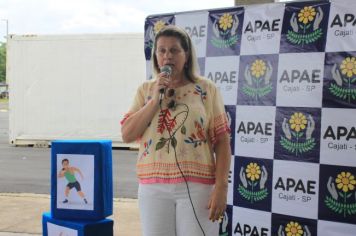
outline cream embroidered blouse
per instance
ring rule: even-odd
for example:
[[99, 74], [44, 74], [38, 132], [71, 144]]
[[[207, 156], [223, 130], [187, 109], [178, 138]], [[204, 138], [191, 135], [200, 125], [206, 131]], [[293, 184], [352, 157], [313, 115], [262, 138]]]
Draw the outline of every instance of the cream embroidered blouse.
[[[219, 91], [213, 82], [204, 78], [199, 78], [196, 83], [190, 83], [175, 89], [175, 93], [171, 98], [167, 91], [161, 108], [154, 117], [139, 141], [140, 145], [137, 163], [137, 173], [140, 183], [176, 183], [185, 182], [176, 162], [176, 158], [183, 173], [187, 181], [209, 184], [215, 184], [215, 161], [213, 151], [213, 146], [218, 135], [230, 132], [227, 118], [221, 96]], [[143, 83], [138, 89], [133, 103], [129, 111], [121, 122], [124, 123], [128, 116], [136, 112], [150, 100], [153, 92], [154, 80], [150, 80]], [[173, 100], [175, 101], [175, 106], [168, 109], [168, 104]]]

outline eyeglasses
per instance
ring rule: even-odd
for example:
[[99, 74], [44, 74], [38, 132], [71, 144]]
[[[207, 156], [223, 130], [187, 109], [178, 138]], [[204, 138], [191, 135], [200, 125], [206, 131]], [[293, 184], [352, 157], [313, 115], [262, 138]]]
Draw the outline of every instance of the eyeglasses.
[[172, 89], [168, 89], [166, 93], [166, 97], [168, 98], [172, 98], [171, 99], [168, 103], [167, 106], [169, 109], [175, 109], [176, 105], [175, 98], [174, 100], [175, 94], [175, 90], [171, 88]]
[[156, 51], [156, 55], [160, 56], [161, 57], [163, 56], [168, 52], [173, 55], [173, 56], [178, 54], [182, 52], [183, 50], [179, 48], [174, 47], [169, 49], [163, 48], [158, 48]]

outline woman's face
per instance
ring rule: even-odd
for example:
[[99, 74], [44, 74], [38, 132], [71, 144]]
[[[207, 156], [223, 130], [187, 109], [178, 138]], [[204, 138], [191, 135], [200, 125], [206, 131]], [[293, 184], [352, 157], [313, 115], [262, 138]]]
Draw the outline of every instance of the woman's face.
[[175, 37], [167, 36], [162, 36], [158, 38], [157, 43], [156, 55], [159, 68], [163, 66], [168, 65], [172, 67], [172, 76], [174, 77], [178, 76], [182, 74], [184, 69], [184, 66], [188, 58], [187, 54], [182, 47], [179, 39]]

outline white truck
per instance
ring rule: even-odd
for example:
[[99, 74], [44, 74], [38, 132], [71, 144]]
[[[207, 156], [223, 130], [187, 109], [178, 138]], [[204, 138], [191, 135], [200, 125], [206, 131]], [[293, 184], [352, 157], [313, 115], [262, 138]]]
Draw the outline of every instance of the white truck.
[[9, 85], [9, 142], [14, 145], [50, 145], [51, 140], [64, 139], [111, 139], [115, 147], [138, 147], [134, 144], [123, 144], [120, 129], [120, 121], [132, 102], [137, 88], [146, 78], [146, 63], [144, 55], [144, 35], [140, 33], [134, 34], [80, 35], [13, 35], [8, 39], [7, 54], [7, 78]]

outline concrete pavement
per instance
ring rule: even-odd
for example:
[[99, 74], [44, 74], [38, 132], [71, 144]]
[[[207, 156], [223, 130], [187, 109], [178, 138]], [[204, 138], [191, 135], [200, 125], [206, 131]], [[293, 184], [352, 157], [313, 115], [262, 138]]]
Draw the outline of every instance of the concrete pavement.
[[[27, 236], [42, 235], [42, 213], [46, 211], [50, 211], [50, 196], [45, 194], [36, 194], [0, 193], [0, 236]], [[133, 236], [141, 236], [141, 228], [139, 219], [138, 204], [137, 199], [122, 199], [114, 198], [114, 215], [108, 218], [114, 219], [114, 236], [124, 236], [128, 235]]]
[[19, 233], [3, 232], [2, 232], [0, 232], [0, 236], [36, 236], [39, 234], [35, 234]]

